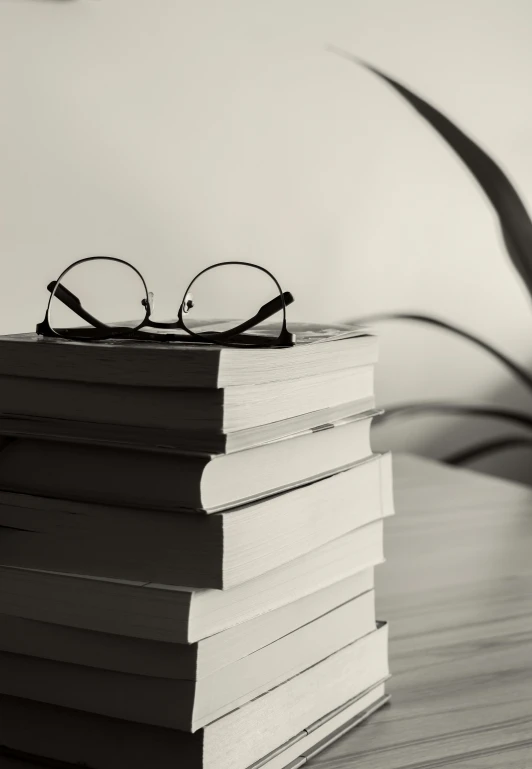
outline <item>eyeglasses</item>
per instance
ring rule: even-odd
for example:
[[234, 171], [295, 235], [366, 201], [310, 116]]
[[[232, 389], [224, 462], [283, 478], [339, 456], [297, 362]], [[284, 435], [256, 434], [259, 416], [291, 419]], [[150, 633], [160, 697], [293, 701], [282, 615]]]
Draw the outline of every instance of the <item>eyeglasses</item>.
[[[35, 328], [39, 335], [87, 342], [123, 338], [164, 342], [196, 342], [243, 347], [293, 346], [296, 337], [287, 330], [285, 308], [295, 300], [290, 292], [283, 292], [279, 283], [272, 273], [259, 265], [237, 261], [221, 262], [204, 269], [191, 281], [177, 310], [177, 320], [168, 322], [153, 321], [154, 298], [140, 272], [127, 261], [110, 256], [93, 256], [76, 261], [63, 271], [57, 280], [47, 286], [50, 296], [44, 320]], [[218, 316], [210, 321], [214, 307]], [[79, 325], [80, 319], [89, 325]], [[168, 333], [172, 330], [186, 333]], [[125, 321], [119, 317], [134, 319]]]

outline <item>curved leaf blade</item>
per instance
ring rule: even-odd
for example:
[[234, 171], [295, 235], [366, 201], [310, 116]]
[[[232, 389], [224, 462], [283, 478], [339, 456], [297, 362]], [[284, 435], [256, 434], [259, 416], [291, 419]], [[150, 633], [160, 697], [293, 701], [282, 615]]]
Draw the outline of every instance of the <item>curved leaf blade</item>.
[[513, 185], [497, 163], [469, 137], [448, 118], [437, 109], [403, 85], [371, 64], [337, 47], [329, 46], [328, 50], [370, 71], [387, 83], [411, 105], [440, 135], [461, 159], [479, 184], [490, 201], [499, 219], [503, 239], [510, 258], [532, 297], [532, 221], [525, 206]]

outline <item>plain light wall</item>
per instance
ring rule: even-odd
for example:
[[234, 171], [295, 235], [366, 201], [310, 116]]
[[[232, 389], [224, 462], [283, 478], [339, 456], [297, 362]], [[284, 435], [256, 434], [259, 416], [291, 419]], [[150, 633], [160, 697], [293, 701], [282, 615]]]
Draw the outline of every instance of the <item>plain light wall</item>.
[[[437, 314], [487, 338], [529, 367], [532, 358], [530, 302], [506, 258], [494, 216], [472, 179], [447, 147], [393, 92], [368, 73], [324, 50], [328, 42], [346, 48], [380, 66], [443, 110], [503, 164], [532, 210], [532, 4], [527, 0], [183, 0], [0, 0], [0, 187], [2, 303], [0, 333], [31, 330], [44, 313], [47, 285], [71, 260], [96, 253], [127, 257], [143, 272], [167, 314], [175, 309], [188, 279], [203, 266], [222, 259], [250, 259], [268, 266], [296, 296], [292, 318], [333, 320], [382, 310], [407, 309]], [[531, 410], [532, 401], [498, 365], [465, 343], [431, 330], [402, 324], [383, 328], [377, 393], [382, 404], [422, 398], [497, 401]], [[475, 434], [462, 420], [399, 422], [378, 439], [386, 445], [436, 452], [471, 441]], [[514, 456], [506, 474], [525, 473], [530, 463]]]

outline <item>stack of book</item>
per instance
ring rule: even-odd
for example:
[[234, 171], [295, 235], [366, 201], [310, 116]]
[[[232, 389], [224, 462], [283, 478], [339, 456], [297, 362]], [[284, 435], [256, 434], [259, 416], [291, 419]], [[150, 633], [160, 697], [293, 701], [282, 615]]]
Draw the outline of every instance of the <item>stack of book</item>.
[[387, 702], [387, 626], [376, 620], [373, 571], [383, 559], [383, 519], [393, 512], [391, 459], [371, 452], [369, 431], [374, 414], [373, 370], [377, 355], [376, 339], [363, 330], [294, 325], [298, 343], [291, 349], [244, 349], [121, 341], [90, 343], [39, 339], [31, 334], [0, 337], [0, 744], [3, 754], [101, 769], [260, 769], [293, 769]]

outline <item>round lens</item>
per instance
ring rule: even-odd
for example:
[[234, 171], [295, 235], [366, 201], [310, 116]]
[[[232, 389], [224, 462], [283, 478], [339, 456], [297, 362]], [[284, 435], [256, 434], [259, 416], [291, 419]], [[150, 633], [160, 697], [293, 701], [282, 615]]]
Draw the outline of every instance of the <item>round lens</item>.
[[[191, 334], [211, 336], [234, 331], [246, 335], [255, 335], [275, 339], [280, 336], [283, 326], [283, 308], [279, 289], [271, 276], [258, 267], [237, 263], [227, 263], [214, 266], [199, 274], [189, 287], [182, 304], [182, 317], [186, 328]], [[238, 331], [240, 325], [252, 319], [256, 321], [249, 328]], [[242, 340], [245, 344], [245, 335]]]
[[143, 280], [132, 267], [116, 259], [105, 257], [99, 257], [79, 262], [71, 266], [57, 283], [52, 293], [48, 317], [51, 328], [61, 336], [72, 338], [102, 338], [120, 334], [125, 329], [129, 330], [138, 328], [145, 318], [148, 298]]

